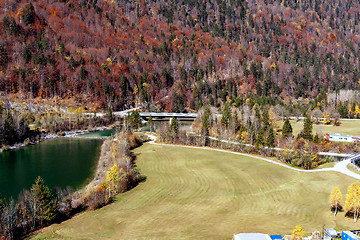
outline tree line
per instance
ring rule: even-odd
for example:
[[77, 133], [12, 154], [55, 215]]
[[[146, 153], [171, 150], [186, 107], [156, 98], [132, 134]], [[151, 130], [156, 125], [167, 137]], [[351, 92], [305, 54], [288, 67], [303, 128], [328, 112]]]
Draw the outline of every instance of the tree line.
[[120, 120], [112, 114], [111, 110], [104, 117], [96, 116], [96, 113], [91, 114], [87, 114], [85, 109], [81, 107], [76, 108], [72, 107], [65, 107], [61, 110], [51, 110], [46, 109], [46, 106], [41, 106], [45, 109], [39, 111], [31, 110], [26, 102], [23, 107], [10, 106], [10, 102], [7, 99], [3, 100], [0, 99], [0, 149], [6, 150], [11, 146], [15, 144], [31, 144], [40, 141], [47, 134], [56, 134], [60, 136], [64, 135], [64, 131], [69, 131], [82, 130], [86, 129], [90, 130], [100, 126], [106, 126]]
[[[319, 165], [332, 160], [328, 158], [320, 158], [317, 153], [325, 146], [323, 136], [313, 133], [313, 121], [309, 115], [305, 117], [302, 130], [295, 136], [290, 122], [288, 118], [283, 121], [280, 120], [274, 108], [259, 107], [256, 103], [252, 109], [248, 106], [236, 108], [226, 104], [221, 108], [221, 115], [215, 115], [216, 109], [206, 106], [198, 112], [198, 116], [192, 126], [193, 132], [182, 131], [176, 118], [171, 119], [170, 124], [165, 123], [157, 131], [160, 141], [192, 145], [210, 146], [224, 148], [229, 148], [241, 152], [258, 153], [267, 156], [276, 156], [282, 161], [288, 164], [301, 167], [306, 169], [315, 168]], [[274, 150], [274, 146], [283, 149], [281, 150]]]
[[0, 99], [0, 147], [3, 145], [13, 145], [14, 143], [23, 142], [27, 139], [33, 136], [32, 132], [29, 129], [28, 115], [20, 113], [5, 109], [5, 105]]
[[9, 199], [0, 198], [0, 235], [6, 239], [18, 239], [28, 233], [35, 230], [48, 225], [52, 223], [66, 219], [71, 216], [71, 212], [70, 195], [73, 191], [69, 188], [64, 190], [57, 188], [55, 190], [51, 191], [42, 178], [39, 176], [35, 181], [30, 190], [23, 190], [19, 195], [17, 202], [13, 198]]

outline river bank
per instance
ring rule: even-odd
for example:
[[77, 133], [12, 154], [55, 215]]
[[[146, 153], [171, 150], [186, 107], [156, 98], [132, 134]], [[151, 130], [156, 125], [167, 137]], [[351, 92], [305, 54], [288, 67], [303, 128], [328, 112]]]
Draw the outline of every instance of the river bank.
[[[140, 173], [136, 167], [135, 163], [136, 157], [131, 151], [149, 140], [148, 136], [145, 134], [129, 132], [120, 132], [115, 135], [105, 140], [102, 144], [100, 154], [94, 176], [88, 184], [73, 194], [71, 204], [71, 209], [77, 209], [81, 208], [90, 209], [94, 209], [99, 208], [111, 202], [113, 197], [120, 193], [126, 192], [136, 186], [137, 184], [145, 179]], [[117, 176], [116, 179], [108, 176], [113, 175]]]

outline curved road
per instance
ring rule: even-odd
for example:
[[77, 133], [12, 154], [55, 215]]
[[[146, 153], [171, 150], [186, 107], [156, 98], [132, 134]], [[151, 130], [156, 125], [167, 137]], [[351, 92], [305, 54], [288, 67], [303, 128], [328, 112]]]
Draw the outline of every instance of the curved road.
[[351, 162], [352, 158], [354, 158], [357, 156], [349, 158], [336, 163], [333, 168], [327, 168], [319, 169], [307, 170], [295, 168], [287, 165], [283, 163], [278, 162], [262, 157], [252, 155], [243, 153], [236, 152], [220, 149], [218, 149], [206, 147], [188, 146], [184, 145], [168, 144], [156, 143], [155, 141], [157, 137], [153, 135], [148, 134], [149, 138], [151, 139], [150, 144], [162, 145], [167, 146], [173, 146], [187, 148], [191, 148], [208, 150], [222, 152], [230, 153], [238, 155], [246, 156], [259, 159], [274, 164], [279, 165], [283, 167], [297, 171], [304, 172], [319, 172], [332, 171], [339, 172], [343, 174], [354, 178], [360, 180], [360, 174], [355, 173], [351, 171], [347, 168], [347, 165], [352, 163]]

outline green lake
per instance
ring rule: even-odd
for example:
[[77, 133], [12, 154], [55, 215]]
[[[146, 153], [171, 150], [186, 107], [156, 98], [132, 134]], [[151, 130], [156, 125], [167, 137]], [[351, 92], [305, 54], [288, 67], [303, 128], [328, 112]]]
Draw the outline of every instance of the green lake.
[[64, 188], [68, 186], [77, 189], [81, 187], [91, 180], [94, 174], [100, 153], [101, 144], [104, 140], [95, 138], [99, 137], [103, 137], [111, 135], [111, 131], [105, 132], [92, 133], [83, 137], [69, 138], [58, 138], [47, 140], [35, 145], [29, 146], [14, 150], [0, 153], [0, 194], [8, 199], [11, 197], [17, 199], [19, 193], [24, 189], [30, 189], [37, 176], [41, 176], [47, 185], [51, 188], [57, 187]]

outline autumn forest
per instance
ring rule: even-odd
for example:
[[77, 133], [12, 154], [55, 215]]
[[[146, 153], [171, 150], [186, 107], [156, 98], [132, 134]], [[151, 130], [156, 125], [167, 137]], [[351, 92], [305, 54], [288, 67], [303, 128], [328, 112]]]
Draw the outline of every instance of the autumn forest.
[[[240, 107], [248, 98], [252, 103], [288, 106], [289, 102], [294, 106], [300, 102], [304, 112], [319, 107], [323, 109], [328, 104], [338, 107], [339, 103], [336, 97], [329, 103], [325, 94], [345, 89], [358, 89], [360, 74], [359, 4], [351, 0], [342, 1], [322, 0], [289, 1], [259, 0], [244, 1], [240, 0], [211, 0], [197, 1], [193, 0], [171, 1], [118, 0], [70, 1], [18, 1], [0, 0], [0, 91], [30, 98], [70, 98], [79, 103], [88, 104], [95, 109], [104, 109], [110, 107], [115, 111], [146, 102], [149, 110], [183, 112], [200, 109], [205, 103], [218, 107], [226, 101]], [[347, 106], [353, 99], [346, 103], [345, 111], [338, 110], [343, 117], [347, 117]], [[294, 107], [288, 107], [291, 114]]]

